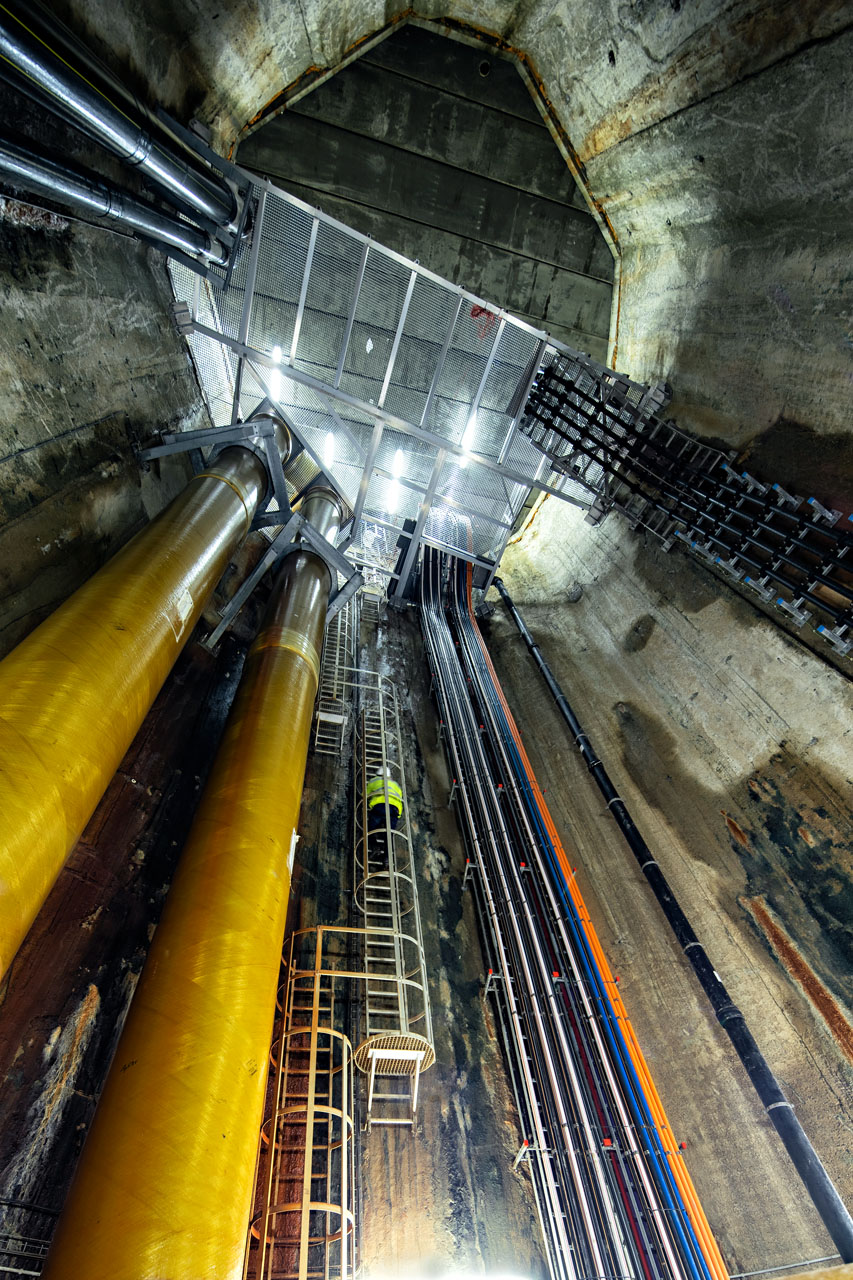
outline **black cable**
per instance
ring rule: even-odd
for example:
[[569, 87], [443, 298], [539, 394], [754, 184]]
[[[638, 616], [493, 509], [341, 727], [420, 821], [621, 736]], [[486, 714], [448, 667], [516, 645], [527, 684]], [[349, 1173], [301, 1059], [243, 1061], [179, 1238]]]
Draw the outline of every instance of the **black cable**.
[[635, 857], [714, 1010], [718, 1020], [729, 1037], [843, 1261], [853, 1262], [853, 1220], [760, 1050], [740, 1010], [735, 1005], [673, 893], [667, 881], [588, 738], [500, 578], [495, 577], [494, 582], [570, 730], [575, 743]]

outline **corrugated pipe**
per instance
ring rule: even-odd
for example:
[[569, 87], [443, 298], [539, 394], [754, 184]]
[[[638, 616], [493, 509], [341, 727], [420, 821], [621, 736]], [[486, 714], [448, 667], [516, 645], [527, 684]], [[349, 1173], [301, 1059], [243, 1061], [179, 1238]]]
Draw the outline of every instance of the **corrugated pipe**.
[[0, 141], [0, 175], [27, 193], [34, 192], [90, 215], [114, 219], [141, 235], [163, 246], [222, 265], [228, 260], [225, 247], [206, 232], [155, 209], [128, 192], [105, 182], [83, 169], [26, 146], [9, 141]]
[[237, 214], [237, 199], [223, 179], [193, 165], [162, 142], [156, 141], [127, 108], [120, 107], [88, 80], [84, 74], [54, 50], [49, 36], [36, 33], [24, 19], [14, 14], [6, 5], [0, 4], [0, 58], [55, 104], [55, 109], [128, 163], [138, 168], [166, 194], [189, 212], [217, 226], [229, 226]]
[[853, 1219], [798, 1120], [747, 1025], [743, 1013], [735, 1006], [662, 872], [605, 769], [500, 578], [494, 578], [494, 582], [570, 730], [575, 743], [635, 857], [714, 1010], [719, 1022], [729, 1037], [761, 1101], [844, 1262], [853, 1262]]

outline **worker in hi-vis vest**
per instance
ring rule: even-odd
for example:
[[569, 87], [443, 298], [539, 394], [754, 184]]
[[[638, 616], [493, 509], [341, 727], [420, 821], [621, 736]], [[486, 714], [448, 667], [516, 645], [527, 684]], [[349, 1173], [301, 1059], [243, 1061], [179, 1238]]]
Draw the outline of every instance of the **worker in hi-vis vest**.
[[399, 784], [390, 777], [390, 771], [386, 769], [383, 774], [378, 775], [369, 780], [366, 787], [366, 800], [368, 812], [368, 833], [386, 828], [386, 822], [392, 829], [396, 828], [403, 808], [403, 793]]

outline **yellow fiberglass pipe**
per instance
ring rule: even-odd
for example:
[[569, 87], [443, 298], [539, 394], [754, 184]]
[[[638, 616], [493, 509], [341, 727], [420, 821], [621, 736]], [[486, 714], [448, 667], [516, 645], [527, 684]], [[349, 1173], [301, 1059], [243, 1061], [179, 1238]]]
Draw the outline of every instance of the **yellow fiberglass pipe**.
[[[268, 1073], [268, 1059], [295, 841], [331, 579], [323, 560], [301, 549], [287, 556], [260, 631], [249, 651], [241, 683], [124, 1028], [43, 1275], [50, 1280], [240, 1280]], [[331, 539], [341, 515], [335, 497], [324, 489], [305, 500], [302, 514]]]
[[266, 466], [249, 448], [229, 447], [155, 519], [0, 662], [0, 965], [0, 976], [5, 972], [142, 722], [234, 551], [246, 534], [267, 486]]

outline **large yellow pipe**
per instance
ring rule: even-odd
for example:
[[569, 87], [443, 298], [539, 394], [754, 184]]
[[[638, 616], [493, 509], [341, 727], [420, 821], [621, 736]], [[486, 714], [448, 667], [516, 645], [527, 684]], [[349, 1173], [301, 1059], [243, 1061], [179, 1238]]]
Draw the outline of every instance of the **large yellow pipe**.
[[[290, 880], [289, 859], [297, 826], [330, 585], [330, 572], [318, 556], [301, 550], [289, 556], [275, 586], [264, 623], [252, 647], [222, 741], [132, 1004], [45, 1270], [44, 1280], [233, 1280], [241, 1274], [268, 1071], [267, 1065]], [[306, 501], [302, 514], [330, 537], [341, 514], [335, 497], [324, 491]]]
[[268, 482], [264, 463], [245, 447], [224, 450], [208, 471], [195, 478], [170, 505], [0, 663], [0, 976], [5, 971], [142, 722], [235, 549], [245, 535]]

